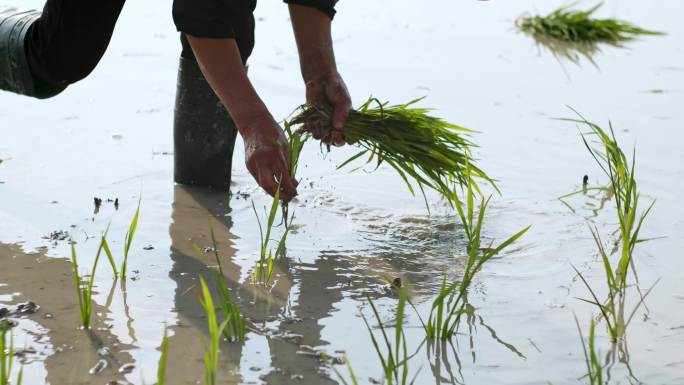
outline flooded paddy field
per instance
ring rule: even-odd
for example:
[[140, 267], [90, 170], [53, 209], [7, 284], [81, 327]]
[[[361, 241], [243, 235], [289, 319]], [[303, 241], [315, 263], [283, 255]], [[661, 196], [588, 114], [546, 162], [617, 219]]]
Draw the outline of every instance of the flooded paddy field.
[[[211, 250], [210, 217], [231, 295], [249, 320], [245, 343], [221, 343], [218, 384], [333, 384], [341, 381], [317, 353], [323, 350], [335, 363], [347, 356], [360, 383], [379, 383], [384, 375], [361, 313], [379, 334], [368, 298], [376, 305], [383, 323], [393, 328], [398, 297], [387, 282], [400, 277], [421, 317], [426, 318], [445, 274], [457, 282], [465, 266], [466, 236], [454, 209], [429, 192], [430, 216], [421, 197], [413, 197], [391, 168], [356, 170], [335, 167], [355, 151], [345, 147], [322, 153], [318, 145], [307, 145], [301, 159], [299, 196], [290, 204], [295, 216], [285, 258], [278, 263], [271, 291], [252, 284], [251, 272], [259, 256], [259, 230], [250, 202], [260, 208], [271, 203], [244, 168], [241, 142], [235, 148], [232, 195], [173, 184], [172, 126], [177, 60], [180, 49], [168, 2], [142, 1], [127, 3], [108, 52], [92, 75], [55, 98], [41, 101], [0, 93], [0, 309], [7, 309], [26, 384], [61, 384], [154, 383], [164, 327], [168, 327], [167, 384], [196, 384], [204, 380], [202, 335], [206, 335], [206, 317], [195, 293], [199, 275], [209, 278], [216, 265], [213, 255], [198, 255], [192, 244]], [[557, 198], [581, 188], [583, 175], [588, 175], [590, 188], [610, 183], [582, 143], [579, 125], [554, 118], [576, 117], [568, 105], [601, 126], [612, 122], [617, 137], [630, 159], [634, 148], [642, 208], [657, 200], [640, 233], [644, 239], [634, 250], [634, 266], [643, 292], [657, 282], [631, 322], [620, 351], [613, 356], [604, 321], [596, 324], [596, 347], [605, 366], [604, 381], [613, 384], [684, 384], [684, 258], [683, 160], [684, 96], [684, 26], [679, 19], [684, 5], [673, 1], [607, 0], [598, 15], [618, 17], [667, 34], [629, 43], [625, 48], [605, 47], [591, 59], [574, 63], [554, 56], [514, 29], [515, 18], [526, 12], [545, 13], [563, 4], [559, 1], [433, 1], [427, 8], [405, 0], [386, 2], [341, 1], [333, 28], [338, 66], [357, 105], [371, 95], [397, 103], [423, 96], [436, 115], [475, 130], [477, 164], [497, 181], [502, 193], [493, 196], [486, 218], [484, 238], [497, 244], [529, 224], [533, 227], [513, 245], [484, 265], [467, 294], [472, 307], [451, 344], [429, 347], [419, 317], [409, 308], [403, 326], [410, 356], [409, 375], [418, 384], [590, 384], [574, 313], [585, 335], [596, 308], [578, 299], [591, 297], [572, 266], [577, 268], [601, 297], [606, 295], [603, 266], [590, 229], [595, 227], [609, 246], [618, 239], [614, 198], [594, 189], [561, 201]], [[257, 8], [257, 44], [249, 65], [250, 76], [276, 118], [286, 117], [305, 98], [286, 6], [262, 1]], [[118, 264], [123, 256], [124, 237], [140, 200], [141, 212], [125, 281], [115, 280], [105, 260], [101, 261], [94, 279], [92, 330], [79, 330], [79, 308], [73, 282], [69, 238], [74, 240], [83, 272], [92, 265], [101, 233], [111, 223], [108, 238]], [[628, 310], [640, 301], [636, 291], [629, 291]], [[333, 365], [348, 379], [346, 367]], [[96, 212], [93, 197], [103, 199]], [[39, 8], [41, 1], [25, 2]]]

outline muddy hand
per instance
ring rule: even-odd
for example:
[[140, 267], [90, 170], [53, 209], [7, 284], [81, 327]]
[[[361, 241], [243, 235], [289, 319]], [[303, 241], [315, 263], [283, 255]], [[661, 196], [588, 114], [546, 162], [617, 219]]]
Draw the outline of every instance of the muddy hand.
[[341, 146], [347, 143], [343, 133], [343, 127], [349, 115], [351, 107], [351, 99], [346, 86], [342, 78], [337, 71], [333, 71], [306, 82], [306, 93], [307, 103], [316, 106], [323, 106], [327, 105], [333, 107], [332, 124], [331, 130], [321, 127], [313, 127], [312, 130], [314, 138], [323, 140], [323, 142], [329, 145]]
[[290, 177], [289, 168], [289, 157], [287, 140], [282, 130], [275, 121], [271, 120], [253, 124], [243, 137], [245, 145], [246, 166], [259, 185], [270, 195], [274, 197], [279, 184], [280, 186], [280, 197], [284, 202], [288, 202], [297, 195], [296, 187], [298, 183]]

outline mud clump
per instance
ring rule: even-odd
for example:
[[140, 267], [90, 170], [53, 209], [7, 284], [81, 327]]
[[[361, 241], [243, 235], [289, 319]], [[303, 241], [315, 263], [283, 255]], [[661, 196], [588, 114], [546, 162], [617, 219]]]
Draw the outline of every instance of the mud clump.
[[70, 233], [68, 231], [62, 230], [57, 230], [53, 231], [47, 235], [43, 236], [42, 239], [45, 239], [55, 243], [66, 240], [70, 237]]

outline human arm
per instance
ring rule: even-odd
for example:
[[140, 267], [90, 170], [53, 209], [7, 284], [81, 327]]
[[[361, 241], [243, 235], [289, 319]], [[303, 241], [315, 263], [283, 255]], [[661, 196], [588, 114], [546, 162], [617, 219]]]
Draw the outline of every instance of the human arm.
[[271, 195], [275, 194], [279, 182], [281, 187], [281, 198], [287, 202], [296, 195], [296, 181], [289, 176], [288, 145], [285, 135], [260, 98], [248, 78], [235, 40], [230, 38], [211, 38], [186, 35], [203, 73], [215, 92], [230, 114], [243, 138], [245, 146], [245, 160], [247, 168], [259, 185]]
[[331, 14], [324, 13], [323, 9], [317, 9], [313, 7], [290, 3], [289, 9], [299, 54], [301, 72], [306, 86], [306, 102], [313, 105], [329, 105], [333, 107], [332, 130], [328, 132], [314, 132], [314, 136], [321, 138], [328, 144], [343, 145], [345, 141], [342, 130], [351, 109], [351, 99], [346, 86], [337, 69], [331, 34]]

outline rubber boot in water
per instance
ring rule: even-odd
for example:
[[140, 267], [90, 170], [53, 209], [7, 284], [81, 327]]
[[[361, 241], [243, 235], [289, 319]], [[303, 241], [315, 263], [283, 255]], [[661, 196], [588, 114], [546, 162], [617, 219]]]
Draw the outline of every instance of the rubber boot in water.
[[41, 13], [35, 10], [27, 11], [21, 11], [15, 8], [0, 6], [0, 89], [42, 99], [54, 96], [64, 90], [66, 86], [54, 86], [33, 77], [27, 61], [25, 47], [25, 36], [33, 22], [40, 17]]
[[180, 184], [204, 186], [228, 191], [230, 186], [233, 153], [237, 132], [236, 127], [226, 110], [204, 77], [195, 60], [181, 57], [179, 66], [174, 121], [174, 181]]

